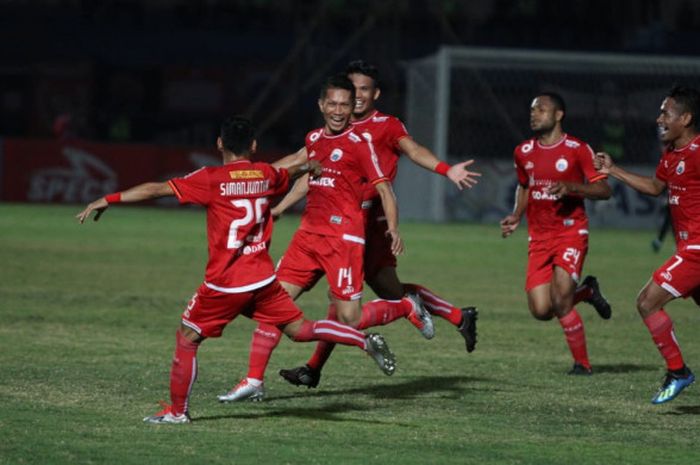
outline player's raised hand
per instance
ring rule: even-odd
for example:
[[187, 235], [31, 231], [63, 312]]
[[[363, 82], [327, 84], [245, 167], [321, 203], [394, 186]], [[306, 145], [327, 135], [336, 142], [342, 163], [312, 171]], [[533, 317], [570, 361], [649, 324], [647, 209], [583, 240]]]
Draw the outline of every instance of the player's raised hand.
[[105, 198], [103, 197], [91, 203], [82, 211], [76, 215], [76, 217], [81, 225], [83, 224], [93, 211], [97, 211], [93, 221], [98, 221], [103, 212], [108, 208], [108, 204]]
[[516, 230], [519, 225], [520, 221], [520, 217], [514, 214], [510, 214], [501, 220], [500, 222], [502, 237], [505, 238], [509, 236]]
[[464, 162], [458, 163], [450, 167], [450, 168], [447, 172], [447, 176], [461, 191], [465, 188], [471, 188], [478, 183], [478, 179], [481, 175], [481, 173], [467, 170], [467, 168], [473, 164], [475, 160], [471, 159]]
[[594, 159], [594, 168], [599, 172], [605, 174], [609, 174], [611, 169], [614, 165], [614, 164], [610, 155], [604, 152], [596, 152]]
[[399, 255], [403, 253], [405, 249], [403, 242], [399, 234], [398, 230], [387, 230], [386, 235], [391, 238], [391, 250], [394, 255]]

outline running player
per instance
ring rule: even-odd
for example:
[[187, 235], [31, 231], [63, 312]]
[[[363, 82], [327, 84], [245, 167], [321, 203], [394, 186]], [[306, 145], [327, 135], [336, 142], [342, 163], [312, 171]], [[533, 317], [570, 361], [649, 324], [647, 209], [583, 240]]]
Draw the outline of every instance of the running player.
[[[447, 177], [461, 190], [475, 185], [480, 174], [467, 169], [474, 161], [470, 160], [451, 166], [441, 161], [429, 150], [412, 139], [404, 126], [398, 118], [378, 111], [375, 105], [381, 94], [379, 70], [361, 59], [348, 64], [345, 71], [355, 87], [356, 97], [351, 120], [357, 133], [373, 144], [382, 170], [392, 183], [396, 176], [399, 158], [403, 154], [419, 166]], [[386, 237], [387, 223], [376, 189], [369, 185], [363, 196], [363, 207], [366, 213], [365, 280], [380, 299], [398, 301], [405, 295], [418, 295], [424, 305], [432, 315], [440, 316], [450, 322], [464, 338], [467, 352], [472, 352], [476, 344], [476, 327], [477, 311], [475, 307], [459, 308], [421, 285], [402, 283], [398, 277], [396, 256], [392, 254]], [[332, 345], [320, 343], [311, 359], [303, 366], [280, 371], [280, 375], [292, 384], [313, 387], [318, 385], [322, 368], [332, 351]], [[418, 321], [412, 320], [413, 314], [407, 309], [403, 309], [381, 302], [371, 302], [362, 309], [371, 313], [370, 326], [382, 325], [403, 317], [408, 318], [427, 339], [433, 337], [432, 324], [426, 328]], [[272, 211], [275, 217], [306, 195], [306, 185], [301, 178], [290, 192]], [[334, 313], [331, 307], [329, 317]]]
[[559, 94], [543, 93], [533, 99], [530, 110], [530, 126], [535, 136], [516, 146], [514, 156], [518, 182], [514, 211], [500, 222], [503, 238], [508, 237], [516, 230], [523, 214], [527, 214], [529, 239], [528, 264], [525, 288], [530, 312], [537, 320], [550, 320], [557, 316], [575, 362], [569, 374], [578, 375], [591, 375], [592, 369], [588, 358], [583, 321], [573, 305], [581, 301], [592, 304], [603, 319], [610, 319], [612, 309], [600, 292], [597, 279], [590, 275], [577, 287], [588, 249], [588, 222], [583, 199], [607, 199], [612, 194], [605, 175], [595, 171], [593, 164], [594, 155], [589, 145], [563, 132], [562, 124], [566, 111], [565, 102]]
[[296, 342], [319, 340], [356, 346], [368, 352], [388, 376], [395, 370], [394, 358], [382, 337], [376, 334], [366, 335], [341, 323], [326, 320], [308, 321], [276, 279], [272, 260], [268, 253], [272, 229], [268, 197], [287, 191], [289, 176], [312, 172], [319, 173], [319, 164], [313, 161], [284, 169], [276, 169], [265, 163], [254, 163], [249, 160], [256, 149], [253, 125], [246, 118], [234, 117], [223, 122], [217, 144], [223, 159], [223, 166], [202, 168], [186, 176], [159, 183], [145, 183], [122, 192], [110, 194], [89, 204], [77, 217], [81, 224], [95, 211], [97, 220], [111, 203], [133, 202], [175, 195], [181, 203], [192, 203], [205, 206], [207, 210], [207, 231], [209, 255], [204, 281], [183, 313], [180, 327], [176, 334], [176, 347], [171, 369], [170, 386], [171, 403], [161, 411], [143, 419], [148, 423], [189, 423], [189, 395], [197, 374], [197, 353], [200, 343], [208, 337], [219, 337], [226, 325], [240, 314], [277, 327]]
[[700, 92], [693, 88], [677, 86], [672, 88], [661, 104], [660, 113], [656, 121], [661, 139], [665, 147], [654, 176], [646, 177], [631, 173], [615, 165], [607, 153], [601, 152], [596, 155], [596, 166], [600, 172], [614, 177], [640, 192], [648, 195], [659, 196], [665, 189], [668, 193], [668, 202], [676, 244], [675, 254], [656, 270], [637, 297], [637, 309], [666, 363], [667, 372], [664, 381], [652, 399], [652, 404], [661, 404], [672, 400], [696, 379], [685, 363], [675, 334], [672, 320], [663, 308], [666, 304], [679, 297], [692, 297], [696, 304], [700, 305]]
[[[404, 250], [398, 230], [398, 214], [395, 199], [391, 185], [378, 164], [373, 146], [355, 132], [350, 124], [350, 117], [355, 97], [352, 82], [344, 75], [330, 77], [322, 88], [318, 104], [324, 119], [324, 126], [307, 134], [305, 148], [291, 158], [299, 162], [315, 160], [320, 163], [322, 172], [319, 177], [309, 179], [308, 201], [299, 227], [278, 266], [278, 278], [293, 300], [310, 289], [325, 275], [330, 288], [331, 299], [337, 312], [333, 318], [354, 327], [363, 327], [366, 313], [360, 305], [363, 283], [364, 221], [361, 207], [364, 188], [369, 183], [375, 186], [387, 217], [387, 237], [392, 253], [399, 254]], [[228, 402], [261, 398], [264, 392], [263, 377], [272, 351], [279, 341], [279, 331], [261, 322], [254, 332], [251, 344], [248, 375], [226, 394], [218, 397], [221, 402]], [[404, 298], [393, 304], [415, 314], [417, 318], [430, 318], [413, 299]]]

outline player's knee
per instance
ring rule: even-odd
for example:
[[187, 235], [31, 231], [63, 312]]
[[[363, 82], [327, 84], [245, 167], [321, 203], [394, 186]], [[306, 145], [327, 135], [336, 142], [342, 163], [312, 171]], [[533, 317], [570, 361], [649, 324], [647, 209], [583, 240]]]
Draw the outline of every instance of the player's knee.
[[541, 321], [548, 321], [552, 319], [554, 315], [550, 308], [546, 308], [531, 307], [530, 310], [531, 313], [534, 318]]
[[645, 318], [656, 310], [655, 305], [647, 298], [646, 293], [641, 293], [637, 298], [636, 304], [637, 310], [642, 317]]

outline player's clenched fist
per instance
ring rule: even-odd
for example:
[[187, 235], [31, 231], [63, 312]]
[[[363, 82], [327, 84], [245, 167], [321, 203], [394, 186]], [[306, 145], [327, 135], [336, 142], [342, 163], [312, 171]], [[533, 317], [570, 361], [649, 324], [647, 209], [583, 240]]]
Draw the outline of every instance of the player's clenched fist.
[[502, 237], [505, 238], [512, 234], [517, 228], [520, 222], [520, 217], [516, 216], [518, 215], [511, 214], [502, 219], [500, 222]]

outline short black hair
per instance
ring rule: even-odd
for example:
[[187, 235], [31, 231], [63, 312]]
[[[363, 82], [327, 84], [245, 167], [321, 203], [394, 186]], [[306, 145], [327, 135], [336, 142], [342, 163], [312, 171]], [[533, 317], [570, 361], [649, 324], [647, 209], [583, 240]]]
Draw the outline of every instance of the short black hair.
[[377, 67], [361, 59], [352, 61], [347, 65], [344, 73], [348, 75], [353, 74], [361, 74], [369, 77], [373, 80], [375, 88], [380, 88], [379, 72]]
[[250, 149], [255, 137], [256, 128], [252, 124], [251, 120], [244, 116], [236, 115], [225, 119], [221, 125], [220, 134], [224, 148], [229, 151], [237, 155], [245, 155], [250, 153]]
[[563, 98], [559, 93], [553, 92], [548, 91], [544, 92], [538, 94], [538, 96], [542, 96], [547, 97], [554, 103], [555, 110], [559, 110], [566, 114], [566, 104]]
[[327, 78], [324, 83], [321, 89], [320, 96], [321, 100], [325, 99], [327, 95], [327, 91], [330, 89], [342, 89], [347, 90], [351, 92], [351, 101], [354, 102], [355, 98], [355, 88], [351, 80], [347, 76], [346, 74], [337, 74]]
[[692, 116], [692, 120], [691, 125], [696, 131], [700, 131], [700, 93], [697, 89], [686, 86], [678, 85], [674, 85], [669, 91], [667, 96], [674, 99], [680, 106], [683, 112], [689, 112]]

